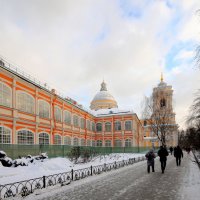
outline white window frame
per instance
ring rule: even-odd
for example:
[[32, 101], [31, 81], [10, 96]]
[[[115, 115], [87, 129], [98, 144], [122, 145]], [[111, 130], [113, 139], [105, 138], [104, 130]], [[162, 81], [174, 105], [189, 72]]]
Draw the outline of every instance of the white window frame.
[[[2, 90], [2, 97], [0, 94], [0, 105], [8, 107], [12, 107], [12, 88], [10, 87], [6, 84], [0, 81], [0, 93]], [[6, 94], [10, 96], [8, 98], [4, 97], [6, 96], [5, 94], [4, 87], [9, 90], [8, 91], [9, 94]]]
[[66, 145], [71, 146], [72, 140], [70, 136], [64, 136], [64, 145]]
[[[110, 122], [105, 122], [105, 132], [111, 132], [112, 128], [112, 123]], [[110, 129], [109, 130], [107, 129], [108, 125], [109, 123]]]
[[114, 130], [117, 131], [121, 131], [122, 130], [122, 126], [121, 121], [115, 121], [114, 124]]
[[[16, 96], [17, 96], [16, 100], [17, 104], [17, 109], [20, 111], [32, 114], [35, 114], [35, 99], [30, 93], [23, 91], [20, 90], [16, 92]], [[28, 103], [24, 104], [22, 104], [25, 102], [20, 103], [22, 102], [19, 102], [19, 98], [20, 98], [19, 96], [20, 94], [25, 95], [24, 98], [31, 97], [29, 98], [33, 100], [34, 101], [29, 103], [32, 103], [32, 108], [30, 112], [29, 108], [30, 110], [30, 105], [26, 104]], [[23, 106], [24, 105], [24, 108], [20, 106]], [[24, 100], [27, 101], [27, 99]]]
[[[39, 132], [38, 135], [38, 144], [43, 145], [49, 145], [50, 143], [50, 134], [46, 132]], [[46, 135], [44, 136], [48, 136], [48, 144], [47, 142], [46, 144], [47, 138], [44, 138], [43, 136], [43, 138], [39, 135], [44, 134]], [[40, 139], [42, 139], [43, 143], [40, 143]]]
[[71, 115], [72, 117], [71, 112], [67, 111], [69, 110], [64, 110], [64, 117], [63, 122], [68, 125], [71, 125], [72, 120], [71, 119]]
[[[8, 127], [4, 126], [0, 126], [0, 127], [3, 131], [2, 132], [8, 131], [11, 133], [7, 134], [0, 134], [1, 140], [0, 144], [11, 144], [12, 142], [12, 129], [11, 129]], [[10, 140], [10, 142], [2, 142], [5, 140], [5, 136], [6, 137], [9, 136]], [[7, 138], [6, 139], [7, 141]]]
[[55, 105], [54, 108], [54, 117], [56, 122], [62, 122], [62, 110], [59, 106]]
[[[125, 130], [127, 131], [131, 131], [132, 129], [132, 121], [130, 120], [126, 120], [125, 123]], [[126, 123], [131, 123], [129, 124]]]
[[[16, 135], [17, 137], [17, 144], [24, 145], [31, 145], [35, 144], [35, 133], [32, 131], [28, 129], [21, 129], [19, 130], [18, 130]], [[19, 143], [19, 132], [21, 132], [22, 131], [27, 131], [29, 134], [29, 132], [32, 133], [33, 137], [32, 136], [33, 140], [32, 138], [33, 142], [29, 143], [30, 142], [23, 143]]]
[[[39, 117], [44, 118], [48, 118], [49, 120], [50, 116], [50, 104], [46, 101], [42, 99], [39, 99], [38, 102], [38, 113]], [[44, 104], [42, 105], [43, 109], [44, 110], [40, 110], [40, 103]], [[48, 113], [45, 113], [46, 112]]]
[[[96, 123], [96, 132], [102, 132], [103, 131], [103, 127], [101, 122], [97, 122], [99, 123]], [[97, 128], [100, 128], [101, 127], [101, 130]], [[100, 127], [97, 125], [101, 125]]]
[[[54, 134], [54, 138], [53, 142], [54, 140], [53, 144], [54, 142], [54, 145], [62, 145], [62, 136], [61, 135], [57, 133], [58, 134]], [[61, 138], [59, 140], [61, 141], [59, 143], [55, 143], [55, 139], [57, 139], [55, 137], [58, 136]]]

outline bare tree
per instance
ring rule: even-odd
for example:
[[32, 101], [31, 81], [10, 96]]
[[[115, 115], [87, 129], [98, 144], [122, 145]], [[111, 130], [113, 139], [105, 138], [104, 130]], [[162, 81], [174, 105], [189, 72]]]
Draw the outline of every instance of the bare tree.
[[[142, 118], [146, 121], [147, 125], [148, 128], [149, 126], [149, 131], [153, 132], [155, 136], [156, 136], [163, 146], [166, 145], [167, 138], [170, 138], [175, 127], [172, 119], [173, 118], [171, 110], [168, 110], [166, 104], [165, 100], [166, 99], [162, 98], [162, 93], [158, 95], [160, 96], [154, 96], [159, 94], [153, 94], [155, 95], [148, 98], [149, 97], [144, 97], [143, 103], [142, 114]], [[175, 124], [176, 128], [178, 127]]]
[[193, 103], [191, 107], [190, 108], [190, 113], [187, 119], [187, 124], [192, 127], [199, 129], [200, 129], [200, 90], [198, 90], [196, 94], [196, 98], [193, 101]]

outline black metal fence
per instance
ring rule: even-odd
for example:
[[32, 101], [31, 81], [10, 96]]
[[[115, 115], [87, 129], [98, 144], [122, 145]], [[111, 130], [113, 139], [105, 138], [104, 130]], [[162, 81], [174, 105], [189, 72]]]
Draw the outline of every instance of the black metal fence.
[[69, 184], [71, 181], [75, 181], [89, 176], [101, 174], [101, 173], [109, 171], [133, 164], [137, 162], [145, 160], [144, 156], [136, 158], [132, 158], [128, 160], [124, 160], [112, 163], [108, 163], [108, 164], [104, 163], [103, 165], [93, 166], [86, 168], [75, 170], [72, 169], [71, 171], [52, 175], [46, 176], [41, 177], [27, 180], [8, 184], [2, 185], [0, 185], [0, 199], [12, 197], [15, 197], [16, 195], [20, 195], [23, 197], [27, 196], [37, 190], [49, 187], [49, 186], [53, 186], [57, 184], [61, 184], [61, 186]]

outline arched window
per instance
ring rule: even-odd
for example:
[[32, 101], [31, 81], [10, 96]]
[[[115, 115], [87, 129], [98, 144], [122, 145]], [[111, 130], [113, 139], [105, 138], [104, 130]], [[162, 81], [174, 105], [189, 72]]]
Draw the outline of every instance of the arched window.
[[81, 118], [81, 129], [85, 129], [85, 119], [83, 118]]
[[17, 140], [18, 144], [34, 144], [34, 136], [33, 132], [32, 132], [28, 130], [21, 130], [17, 132]]
[[0, 144], [10, 144], [11, 142], [11, 130], [3, 126], [0, 126]]
[[39, 144], [46, 145], [50, 144], [49, 135], [48, 133], [39, 133]]
[[50, 107], [49, 103], [43, 100], [39, 100], [39, 116], [42, 118], [49, 118], [50, 116]]
[[29, 113], [34, 114], [34, 108], [35, 106], [34, 99], [30, 94], [20, 91], [18, 91], [17, 94], [17, 108], [22, 111], [25, 112]]
[[132, 121], [125, 121], [125, 130], [128, 131], [132, 130]]
[[77, 115], [74, 115], [73, 118], [73, 125], [76, 127], [80, 126], [79, 125], [79, 119]]
[[95, 132], [95, 124], [96, 123], [92, 122], [92, 131]]
[[161, 99], [160, 102], [160, 107], [162, 108], [166, 106], [166, 100], [165, 99]]
[[122, 141], [120, 140], [115, 140], [114, 146], [117, 147], [121, 147], [122, 145]]
[[98, 123], [97, 122], [96, 127], [97, 132], [102, 132], [102, 123]]
[[97, 140], [96, 142], [97, 146], [96, 144], [97, 147], [102, 147], [102, 140]]
[[61, 109], [57, 106], [54, 107], [54, 113], [55, 111], [54, 115], [56, 122], [61, 122]]
[[126, 139], [125, 142], [125, 147], [131, 147], [132, 145], [131, 139]]
[[54, 136], [54, 144], [57, 145], [61, 145], [62, 144], [61, 137], [60, 135], [56, 134]]
[[81, 146], [85, 146], [85, 139], [81, 139]]
[[7, 106], [7, 107], [11, 107], [12, 95], [12, 91], [10, 87], [9, 87], [5, 84], [1, 82], [0, 83], [0, 105]]
[[90, 125], [91, 127], [91, 124], [89, 120], [87, 120], [87, 130], [91, 130]]
[[114, 123], [115, 131], [121, 131], [121, 122], [119, 121], [115, 121]]
[[74, 138], [73, 140], [73, 144], [74, 146], [78, 146], [79, 145], [78, 140], [78, 138]]
[[105, 143], [105, 147], [111, 147], [111, 140], [106, 140]]
[[71, 143], [71, 137], [67, 136], [65, 136], [64, 139], [64, 145], [69, 145], [70, 147]]
[[144, 121], [144, 126], [148, 125], [147, 124], [147, 121], [145, 119]]
[[91, 141], [89, 140], [87, 140], [87, 146], [91, 146]]
[[111, 132], [111, 123], [110, 122], [106, 122], [105, 125], [105, 131], [107, 132]]
[[71, 113], [68, 111], [64, 111], [64, 123], [70, 125], [71, 123]]

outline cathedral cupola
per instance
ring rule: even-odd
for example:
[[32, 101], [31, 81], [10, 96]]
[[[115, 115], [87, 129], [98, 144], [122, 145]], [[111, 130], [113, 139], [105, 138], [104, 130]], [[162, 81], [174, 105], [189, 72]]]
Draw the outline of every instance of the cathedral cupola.
[[104, 81], [101, 83], [101, 87], [100, 90], [94, 97], [91, 103], [90, 108], [93, 110], [105, 109], [116, 108], [118, 107], [117, 103], [113, 96], [107, 91], [107, 87], [105, 82]]

